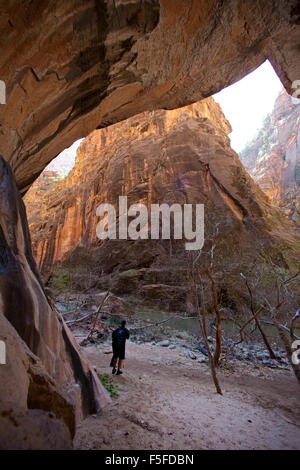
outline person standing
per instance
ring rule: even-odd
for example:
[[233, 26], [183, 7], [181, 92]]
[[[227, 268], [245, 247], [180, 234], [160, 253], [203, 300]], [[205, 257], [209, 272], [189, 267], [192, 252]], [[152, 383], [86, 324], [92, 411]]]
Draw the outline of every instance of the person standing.
[[112, 373], [113, 374], [119, 375], [123, 373], [122, 370], [123, 362], [125, 358], [125, 349], [126, 341], [129, 337], [130, 334], [128, 330], [125, 326], [126, 324], [126, 320], [123, 320], [118, 328], [115, 329], [112, 334], [112, 347], [113, 351], [112, 366], [113, 366]]

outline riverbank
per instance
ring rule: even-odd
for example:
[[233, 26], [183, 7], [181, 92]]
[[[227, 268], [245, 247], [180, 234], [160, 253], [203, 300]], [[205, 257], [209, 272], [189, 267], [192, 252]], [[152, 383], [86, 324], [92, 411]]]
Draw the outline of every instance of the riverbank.
[[[121, 318], [128, 318], [127, 326], [130, 330], [130, 340], [137, 344], [143, 344], [160, 345], [169, 349], [176, 349], [182, 350], [185, 356], [201, 363], [208, 361], [206, 347], [200, 333], [199, 320], [194, 316], [167, 312], [145, 305], [130, 303], [127, 298], [112, 296], [103, 307], [99, 315], [93, 336], [93, 340], [97, 345], [111, 339], [111, 332], [119, 323]], [[288, 370], [290, 366], [286, 353], [274, 327], [264, 326], [264, 329], [276, 358], [272, 359], [257, 328], [253, 328], [253, 324], [248, 325], [244, 332], [244, 341], [240, 342], [239, 329], [245, 320], [239, 319], [234, 322], [225, 318], [222, 322], [222, 345], [221, 366], [227, 368], [234, 369], [240, 360], [247, 365], [252, 365], [258, 369], [261, 364], [270, 368]], [[79, 342], [86, 345], [91, 343], [85, 340], [93, 325], [96, 312], [104, 293], [93, 295], [79, 296], [71, 296], [67, 304], [60, 299], [58, 304], [65, 319], [70, 327], [77, 332]], [[215, 346], [215, 332], [213, 319], [208, 316], [207, 321], [208, 340], [213, 354]]]

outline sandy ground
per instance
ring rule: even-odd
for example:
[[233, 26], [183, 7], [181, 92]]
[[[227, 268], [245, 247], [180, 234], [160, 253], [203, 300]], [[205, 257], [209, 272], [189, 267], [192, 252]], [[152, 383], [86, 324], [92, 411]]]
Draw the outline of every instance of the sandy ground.
[[[208, 365], [198, 363], [186, 357], [182, 349], [169, 350], [158, 346], [142, 345], [127, 342], [124, 374], [120, 376], [112, 376], [118, 395], [100, 414], [89, 417], [79, 426], [73, 446], [78, 449], [211, 449], [300, 449], [300, 398], [299, 387], [291, 371], [282, 370], [272, 370], [265, 367], [256, 368], [242, 363], [236, 365], [234, 371], [222, 371], [219, 376], [224, 396], [216, 394], [210, 375]], [[103, 345], [84, 348], [88, 357], [99, 373], [111, 373], [109, 366], [111, 356], [103, 354], [109, 347]]]

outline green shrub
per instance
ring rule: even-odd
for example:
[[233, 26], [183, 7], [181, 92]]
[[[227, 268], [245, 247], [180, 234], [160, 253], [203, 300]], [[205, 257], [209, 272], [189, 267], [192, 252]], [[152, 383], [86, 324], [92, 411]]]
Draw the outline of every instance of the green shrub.
[[60, 267], [55, 267], [52, 274], [51, 279], [49, 283], [49, 287], [56, 293], [56, 292], [60, 292], [66, 290], [70, 288], [70, 276], [68, 270], [64, 268]]
[[98, 373], [98, 377], [102, 384], [105, 388], [110, 394], [111, 397], [119, 396], [116, 390], [114, 389], [116, 388], [114, 384], [112, 382], [112, 378], [106, 373], [102, 374]]

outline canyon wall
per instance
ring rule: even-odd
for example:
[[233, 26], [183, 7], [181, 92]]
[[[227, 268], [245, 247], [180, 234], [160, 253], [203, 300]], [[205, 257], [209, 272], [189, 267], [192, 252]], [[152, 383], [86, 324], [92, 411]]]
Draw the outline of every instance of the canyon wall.
[[76, 425], [86, 414], [99, 412], [110, 400], [95, 373], [81, 352], [62, 318], [57, 314], [45, 292], [32, 255], [29, 233], [23, 201], [19, 195], [12, 172], [8, 164], [0, 157], [0, 304], [1, 308], [0, 323], [0, 339], [5, 345], [5, 361], [1, 356], [0, 373], [0, 449], [62, 449], [71, 448]]
[[268, 196], [271, 202], [278, 207], [294, 221], [296, 225], [300, 228], [300, 104], [293, 103], [293, 99], [286, 92], [282, 91], [276, 100], [273, 111], [266, 119], [263, 127], [251, 143], [249, 143], [240, 156], [241, 160], [253, 178], [260, 187]]
[[[267, 197], [255, 184], [230, 146], [228, 135], [231, 129], [220, 108], [211, 98], [177, 110], [146, 112], [102, 130], [93, 131], [79, 146], [74, 168], [64, 180], [48, 187], [37, 181], [24, 198], [32, 237], [33, 250], [38, 266], [47, 279], [55, 264], [68, 269], [73, 282], [69, 289], [105, 289], [109, 286], [116, 293], [138, 296], [145, 299], [156, 299], [167, 308], [185, 310], [189, 300], [187, 273], [189, 259], [183, 240], [124, 240], [98, 240], [95, 230], [100, 219], [95, 213], [100, 203], [113, 203], [118, 213], [118, 196], [127, 195], [128, 205], [142, 203], [149, 208], [152, 203], [205, 204], [205, 241], [203, 256], [210, 252], [212, 240], [216, 243], [214, 271], [219, 281], [225, 304], [233, 304], [235, 310], [242, 311], [247, 301], [239, 273], [248, 270], [252, 262], [265, 250], [279, 266], [292, 267], [296, 258], [294, 247], [298, 240], [294, 226], [280, 211], [269, 204]], [[278, 247], [283, 243], [284, 249]]]
[[300, 30], [300, 13], [298, 0], [188, 0], [67, 0], [25, 0], [21, 5], [19, 0], [2, 2], [0, 13], [0, 79], [6, 83], [6, 105], [0, 105], [0, 153], [11, 165], [16, 177], [19, 189], [24, 193], [49, 162], [78, 138], [86, 136], [96, 128], [101, 128], [144, 111], [162, 108], [171, 109], [186, 105], [211, 95], [240, 79], [268, 58], [271, 62], [287, 91], [291, 93], [293, 81], [299, 80], [300, 60], [299, 44]]

